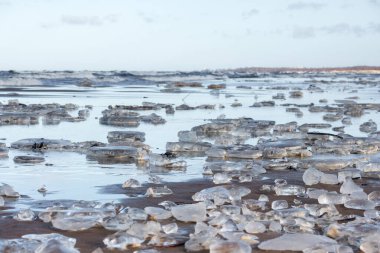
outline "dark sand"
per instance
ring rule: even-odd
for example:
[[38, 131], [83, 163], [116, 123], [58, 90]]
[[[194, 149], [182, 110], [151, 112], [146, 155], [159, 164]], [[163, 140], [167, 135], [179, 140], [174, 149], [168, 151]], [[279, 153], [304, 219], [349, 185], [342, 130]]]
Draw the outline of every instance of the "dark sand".
[[[106, 236], [115, 233], [112, 231], [108, 231], [102, 228], [93, 228], [85, 231], [75, 232], [71, 232], [63, 231], [53, 228], [51, 224], [40, 221], [26, 222], [20, 222], [13, 219], [9, 213], [0, 217], [0, 238], [7, 239], [20, 238], [22, 235], [34, 233], [59, 233], [69, 237], [77, 238], [77, 248], [84, 253], [91, 252], [98, 247], [102, 248], [104, 252], [121, 252], [117, 250], [107, 250], [103, 244], [103, 240]], [[158, 198], [146, 197], [128, 197], [120, 199], [121, 203], [125, 206], [143, 208], [147, 206], [157, 206], [157, 204], [165, 200], [173, 201], [178, 204], [193, 203], [191, 196], [195, 193], [206, 188], [216, 186], [209, 180], [203, 179], [186, 182], [174, 183], [167, 183], [166, 185], [173, 190], [174, 194]], [[250, 188], [252, 192], [243, 199], [257, 199], [260, 194], [266, 194], [271, 201], [278, 199], [284, 199], [288, 200], [289, 204], [293, 205], [294, 196], [275, 196], [273, 192], [269, 193], [260, 191], [260, 187], [264, 184], [273, 184], [273, 180], [277, 178], [286, 178], [289, 184], [296, 184], [303, 185], [302, 176], [302, 172], [294, 171], [275, 171], [263, 175], [270, 179], [264, 180], [257, 179], [250, 183], [235, 183]], [[123, 194], [130, 196], [144, 194], [147, 188], [154, 185], [148, 184], [138, 188], [127, 190], [122, 188], [121, 185], [112, 185], [100, 187], [100, 192], [104, 193]], [[370, 179], [360, 179], [354, 181], [363, 187], [367, 193], [380, 189], [379, 182], [374, 182]], [[343, 205], [337, 205], [337, 209], [343, 214], [350, 214], [363, 215], [363, 211], [344, 208]], [[51, 205], [54, 201], [42, 201], [32, 202], [32, 208], [43, 208]], [[185, 252], [184, 248], [182, 244], [181, 246], [165, 248], [158, 249], [163, 252]], [[279, 234], [271, 232], [261, 234], [257, 234], [261, 241], [277, 237]], [[340, 185], [315, 185], [314, 188], [322, 188], [328, 190], [339, 191]], [[317, 200], [302, 198], [297, 198], [304, 203], [317, 203]], [[179, 227], [187, 227], [190, 225], [178, 223]], [[268, 252], [254, 248], [253, 252]], [[122, 252], [132, 252], [138, 249], [128, 250]]]

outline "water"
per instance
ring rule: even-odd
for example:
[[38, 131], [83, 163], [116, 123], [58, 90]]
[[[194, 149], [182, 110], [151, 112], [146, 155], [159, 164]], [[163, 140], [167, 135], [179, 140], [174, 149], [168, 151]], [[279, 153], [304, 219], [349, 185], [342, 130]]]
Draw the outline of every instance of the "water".
[[[189, 130], [194, 126], [206, 123], [208, 119], [214, 119], [223, 113], [227, 118], [250, 117], [257, 120], [275, 120], [277, 124], [297, 121], [299, 125], [306, 123], [326, 123], [322, 118], [325, 113], [310, 113], [307, 108], [300, 108], [304, 115], [300, 119], [293, 113], [285, 113], [286, 107], [279, 104], [287, 103], [325, 105], [318, 102], [324, 97], [331, 104], [336, 99], [358, 96], [357, 103], [375, 103], [380, 100], [379, 85], [380, 76], [361, 76], [360, 77], [375, 83], [371, 85], [355, 84], [359, 76], [324, 74], [314, 76], [298, 75], [263, 76], [252, 79], [230, 79], [222, 75], [188, 76], [178, 76], [178, 72], [168, 75], [153, 73], [148, 76], [137, 72], [135, 77], [124, 77], [111, 72], [102, 72], [102, 80], [92, 72], [66, 73], [45, 72], [40, 73], [20, 73], [15, 86], [4, 87], [13, 83], [7, 76], [0, 75], [0, 103], [6, 103], [10, 99], [17, 99], [22, 103], [73, 103], [79, 105], [81, 110], [86, 105], [93, 105], [90, 116], [86, 121], [74, 123], [63, 122], [58, 125], [44, 125], [41, 120], [39, 125], [25, 126], [0, 126], [0, 136], [8, 146], [13, 142], [20, 139], [36, 137], [59, 139], [67, 139], [75, 142], [92, 140], [106, 142], [108, 131], [125, 130], [146, 132], [146, 144], [150, 145], [153, 153], [164, 153], [166, 142], [178, 140], [177, 133], [182, 130]], [[50, 167], [43, 164], [30, 165], [16, 164], [12, 161], [14, 156], [34, 153], [14, 150], [10, 150], [8, 159], [0, 159], [0, 181], [11, 185], [23, 195], [27, 195], [31, 199], [23, 199], [20, 204], [35, 200], [63, 199], [109, 201], [119, 199], [125, 195], [100, 193], [100, 187], [112, 184], [121, 184], [131, 177], [143, 183], [148, 182], [149, 172], [132, 164], [118, 164], [106, 165], [86, 160], [85, 154], [66, 152], [48, 152], [44, 154], [45, 163], [54, 164]], [[216, 104], [215, 110], [176, 111], [174, 115], [166, 115], [164, 109], [154, 112], [166, 119], [167, 123], [163, 125], [153, 125], [141, 123], [137, 128], [124, 128], [100, 125], [98, 119], [103, 111], [110, 105], [141, 105], [142, 101], [178, 105], [185, 103], [191, 106], [197, 106], [203, 104]], [[186, 171], [177, 171], [157, 173], [164, 181], [183, 181], [202, 177], [203, 166], [205, 161], [205, 157], [185, 159], [188, 165]], [[182, 88], [180, 93], [161, 92], [165, 85], [174, 80], [183, 80], [200, 81], [205, 86], [212, 83], [227, 83], [227, 89], [217, 92], [202, 88]], [[354, 136], [368, 136], [358, 130], [360, 124], [371, 119], [380, 125], [379, 112], [369, 111], [360, 118], [352, 118], [352, 125], [345, 128], [345, 132]], [[257, 102], [271, 100], [278, 92], [285, 93], [286, 100], [275, 100], [276, 107], [248, 107]], [[330, 83], [316, 83], [326, 92], [314, 93], [306, 90], [312, 80], [328, 80]], [[89, 78], [94, 81], [96, 87], [79, 87], [74, 84], [84, 78]], [[303, 98], [289, 98], [289, 91], [295, 88], [302, 88]], [[46, 185], [49, 194], [44, 195], [36, 191], [41, 185]], [[272, 90], [273, 85], [291, 89], [290, 90]], [[230, 107], [236, 100], [241, 103], [243, 107]], [[333, 127], [342, 125], [340, 121], [329, 122]], [[253, 89], [236, 88], [241, 85], [249, 86]], [[248, 143], [256, 143], [258, 138], [251, 138]], [[330, 129], [321, 129], [322, 132], [335, 133]], [[142, 116], [149, 114], [153, 111], [141, 111]], [[16, 92], [18, 96], [10, 94]], [[224, 105], [225, 109], [218, 106]]]

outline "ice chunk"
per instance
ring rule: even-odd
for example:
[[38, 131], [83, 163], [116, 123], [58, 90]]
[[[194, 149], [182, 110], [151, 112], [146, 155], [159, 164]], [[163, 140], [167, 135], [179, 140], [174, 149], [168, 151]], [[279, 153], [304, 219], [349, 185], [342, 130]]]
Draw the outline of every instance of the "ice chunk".
[[238, 228], [235, 222], [231, 219], [227, 219], [227, 221], [223, 223], [221, 228], [220, 229], [221, 232], [231, 232], [238, 231]]
[[361, 132], [370, 133], [376, 132], [377, 130], [377, 125], [374, 121], [370, 120], [366, 122], [365, 122], [359, 126], [361, 127], [359, 128]]
[[188, 251], [198, 251], [202, 250], [209, 249], [210, 245], [215, 239], [216, 233], [217, 235], [217, 230], [211, 227], [207, 227], [206, 229], [202, 230], [195, 234], [190, 235], [190, 239], [185, 243], [185, 249]]
[[161, 124], [165, 124], [166, 122], [166, 120], [162, 117], [154, 113], [150, 113], [152, 114], [141, 116], [140, 117], [141, 121], [146, 123], [150, 123], [156, 125]]
[[201, 202], [196, 204], [191, 204], [179, 205], [172, 207], [171, 211], [173, 215], [177, 220], [187, 222], [195, 222], [204, 221], [206, 218], [206, 207], [205, 203]]
[[37, 189], [38, 192], [43, 193], [43, 194], [47, 192], [47, 188], [46, 185], [43, 185]]
[[323, 243], [303, 250], [302, 252], [305, 253], [311, 253], [328, 252], [347, 253], [354, 253], [354, 251], [348, 246], [343, 245], [339, 245], [335, 243], [334, 244], [328, 243]]
[[344, 117], [341, 122], [343, 123], [341, 124], [348, 125], [352, 125], [352, 122], [350, 117]]
[[342, 183], [346, 180], [346, 177], [350, 177], [354, 179], [356, 178], [360, 178], [361, 177], [360, 170], [355, 169], [353, 170], [349, 170], [339, 171], [338, 174], [338, 180], [341, 184]]
[[162, 186], [164, 187], [152, 187], [148, 188], [145, 195], [147, 196], [154, 197], [161, 197], [167, 195], [169, 195], [173, 194], [173, 191], [166, 186]]
[[303, 92], [298, 90], [294, 91], [290, 91], [289, 93], [289, 97], [292, 98], [299, 98], [303, 96]]
[[152, 236], [148, 243], [148, 245], [150, 245], [158, 247], [166, 247], [177, 246], [182, 244], [186, 241], [187, 237], [185, 240], [183, 236], [171, 234], [170, 235], [162, 233], [159, 233]]
[[304, 206], [309, 212], [311, 216], [319, 217], [325, 214], [326, 214], [329, 216], [339, 215], [339, 213], [335, 206], [332, 203], [331, 205], [325, 204], [305, 204]]
[[61, 230], [76, 231], [78, 231], [85, 230], [95, 226], [100, 223], [99, 217], [95, 216], [84, 216], [80, 217], [72, 216], [64, 214], [55, 217], [52, 220], [52, 226]]
[[170, 159], [166, 156], [157, 154], [150, 154], [149, 157], [149, 161], [150, 165], [159, 167], [163, 167], [171, 169], [182, 168], [186, 167], [187, 165], [186, 161], [174, 161]]
[[0, 143], [0, 159], [7, 158], [8, 156], [8, 150], [9, 152], [8, 148], [4, 147], [1, 145], [3, 143]]
[[51, 240], [55, 240], [60, 241], [60, 242], [68, 247], [74, 247], [76, 243], [76, 239], [74, 238], [67, 237], [63, 235], [56, 233], [52, 233], [48, 234], [27, 234], [22, 236], [22, 238], [30, 240], [34, 240], [42, 242], [46, 242]]
[[351, 178], [349, 177], [347, 177], [343, 183], [340, 188], [340, 193], [345, 194], [351, 194], [355, 192], [362, 192], [363, 190], [363, 189], [353, 182]]
[[50, 234], [31, 234], [23, 235], [22, 239], [0, 240], [0, 252], [19, 253], [19, 252], [26, 253], [79, 253], [79, 251], [74, 248], [76, 241], [74, 238], [70, 238], [56, 233]]
[[175, 202], [171, 201], [163, 201], [162, 203], [161, 201], [158, 205], [162, 206], [167, 210], [171, 210], [172, 207], [177, 205]]
[[146, 213], [154, 219], [156, 220], [167, 219], [171, 217], [172, 215], [170, 211], [157, 207], [145, 207], [144, 210]]
[[331, 174], [323, 173], [320, 179], [320, 183], [325, 184], [339, 184], [337, 175], [333, 174]]
[[233, 186], [229, 187], [225, 186], [216, 186], [214, 187], [204, 189], [199, 192], [195, 193], [192, 197], [194, 201], [200, 201], [211, 200], [219, 202], [224, 202], [220, 204], [222, 204], [225, 202], [230, 202], [234, 200], [239, 200], [243, 197], [247, 195], [251, 192], [251, 190], [245, 187], [237, 186]]
[[159, 253], [161, 252], [155, 249], [143, 249], [141, 250], [133, 251], [133, 253]]
[[178, 229], [178, 225], [175, 223], [170, 223], [162, 226], [162, 231], [163, 229], [164, 233], [169, 234], [177, 233]]
[[66, 245], [65, 243], [60, 240], [55, 239], [51, 239], [42, 243], [35, 251], [35, 253], [80, 253], [79, 250], [76, 249], [71, 246]]
[[248, 139], [252, 136], [248, 136], [237, 133], [239, 134], [238, 136], [231, 134], [224, 134], [220, 136], [217, 136], [216, 135], [214, 144], [218, 146], [231, 146], [237, 144], [242, 144]]
[[373, 202], [378, 206], [380, 205], [380, 191], [375, 191], [371, 192], [368, 196], [368, 200], [372, 201]]
[[353, 199], [346, 201], [344, 204], [345, 207], [348, 208], [354, 209], [365, 210], [374, 209], [375, 207], [375, 203], [366, 199]]
[[150, 175], [149, 177], [149, 181], [154, 184], [162, 184], [163, 182], [162, 178], [156, 175]]
[[327, 190], [321, 189], [312, 188], [308, 188], [306, 192], [306, 194], [307, 194], [309, 198], [314, 199], [318, 199], [319, 196], [325, 193], [327, 193]]
[[230, 182], [232, 179], [228, 174], [224, 173], [217, 173], [215, 174], [214, 174], [213, 178], [213, 182], [216, 184], [223, 184], [230, 183]]
[[107, 138], [109, 143], [120, 142], [133, 142], [137, 141], [144, 142], [145, 140], [145, 134], [144, 132], [132, 131], [112, 131], [108, 133]]
[[102, 225], [105, 229], [115, 231], [125, 230], [129, 228], [134, 222], [131, 217], [128, 214], [122, 213], [120, 214], [119, 214], [114, 217], [107, 217], [102, 221]]
[[263, 194], [260, 194], [259, 198], [258, 199], [259, 201], [268, 202], [269, 200], [268, 196]]
[[259, 243], [258, 238], [257, 236], [243, 232], [237, 231], [230, 231], [226, 232], [219, 232], [218, 234], [229, 241], [242, 241], [251, 245], [257, 244]]
[[302, 177], [305, 184], [307, 185], [311, 185], [318, 184], [320, 181], [323, 173], [318, 170], [314, 168], [309, 168], [304, 172], [303, 177]]
[[224, 206], [220, 206], [220, 211], [223, 213], [229, 215], [227, 216], [235, 215], [239, 215], [241, 212], [241, 208], [240, 206], [232, 205], [222, 205]]
[[230, 220], [229, 216], [223, 213], [217, 213], [212, 216], [213, 218], [207, 223], [210, 225], [220, 227], [224, 225], [222, 224], [224, 224], [229, 220]]
[[366, 219], [361, 219], [363, 220], [358, 219], [357, 221], [349, 222], [340, 224], [336, 223], [330, 224], [326, 230], [326, 235], [332, 238], [336, 238], [336, 239], [344, 237], [352, 237], [352, 239], [358, 238], [359, 239], [365, 237], [375, 235], [379, 236], [377, 235], [380, 233], [380, 229], [378, 225], [378, 224], [370, 222]]
[[328, 193], [321, 194], [318, 198], [318, 203], [321, 204], [344, 204], [348, 199], [348, 195], [344, 194], [339, 194], [335, 192], [326, 192]]
[[287, 150], [284, 148], [268, 147], [270, 148], [265, 148], [262, 153], [263, 158], [266, 159], [280, 159], [284, 157], [287, 157]]
[[379, 240], [380, 236], [380, 232], [376, 232], [362, 239], [360, 246], [360, 250], [365, 253], [376, 253], [380, 252], [380, 244]]
[[249, 214], [251, 210], [252, 211], [265, 210], [266, 206], [266, 202], [264, 201], [257, 200], [253, 199], [245, 199], [244, 201], [243, 199], [243, 205], [242, 207], [243, 213], [249, 212], [247, 213]]
[[103, 243], [108, 247], [106, 248], [124, 250], [128, 248], [129, 246], [133, 247], [137, 247], [141, 245], [144, 241], [146, 239], [130, 235], [127, 233], [123, 231], [114, 234], [106, 237], [103, 241]]
[[259, 244], [259, 249], [263, 250], [292, 251], [301, 251], [307, 248], [311, 248], [320, 244], [327, 244], [325, 243], [333, 244], [337, 244], [336, 241], [325, 236], [320, 235], [308, 234], [292, 233], [294, 234], [285, 234], [277, 238], [265, 241]]
[[251, 175], [243, 175], [239, 176], [239, 181], [240, 183], [247, 182], [252, 182], [253, 178]]
[[363, 172], [380, 172], [380, 163], [368, 163], [364, 164], [359, 164], [358, 168]]
[[23, 209], [25, 210], [20, 210], [13, 218], [19, 221], [31, 221], [35, 219], [36, 217], [35, 213], [30, 209]]
[[282, 186], [276, 186], [275, 189], [276, 195], [282, 196], [291, 195], [301, 195], [305, 194], [305, 189], [303, 186], [295, 185], [284, 185]]
[[336, 171], [346, 167], [352, 164], [352, 161], [340, 158], [318, 158], [312, 160], [308, 160], [307, 162], [307, 166], [311, 165], [315, 167], [317, 169], [324, 171]]
[[180, 142], [197, 142], [199, 141], [199, 137], [198, 139], [196, 132], [192, 131], [179, 131], [178, 133], [178, 137]]
[[368, 195], [363, 191], [357, 191], [353, 192], [353, 193], [349, 195], [349, 199], [368, 199]]
[[273, 232], [281, 232], [282, 228], [281, 224], [279, 222], [275, 221], [271, 221], [269, 225], [269, 230]]
[[210, 253], [228, 253], [232, 252], [237, 253], [251, 253], [252, 251], [252, 249], [250, 245], [244, 242], [240, 241], [217, 241], [210, 244]]
[[146, 220], [148, 216], [144, 210], [139, 208], [133, 208], [129, 207], [127, 211], [128, 216], [132, 219], [135, 220], [139, 220], [144, 221]]
[[13, 160], [14, 160], [15, 163], [41, 163], [45, 161], [46, 160], [42, 157], [36, 156], [15, 156]]
[[105, 147], [93, 147], [88, 150], [87, 155], [87, 159], [92, 160], [96, 160], [100, 162], [118, 162], [133, 163], [139, 160], [144, 160], [147, 152], [141, 149], [129, 146], [107, 146]]
[[266, 228], [264, 224], [260, 222], [252, 221], [246, 224], [244, 228], [246, 232], [255, 234], [258, 233], [264, 233], [266, 230]]
[[10, 147], [15, 149], [30, 150], [39, 150], [43, 149], [52, 150], [66, 150], [72, 147], [73, 143], [72, 142], [68, 140], [59, 139], [55, 139], [33, 138], [29, 138], [27, 139], [22, 139], [12, 143]]
[[245, 145], [221, 146], [214, 146], [209, 150], [205, 153], [210, 157], [214, 157], [226, 159], [228, 158], [231, 159], [256, 159], [262, 157], [262, 151], [257, 149], [258, 148], [247, 144]]
[[211, 148], [212, 144], [207, 142], [167, 142], [166, 146], [166, 150], [170, 152], [198, 152], [200, 153], [205, 152]]
[[376, 219], [380, 218], [380, 211], [374, 210], [365, 210], [363, 214], [364, 214], [364, 217], [371, 219]]
[[274, 201], [273, 201], [271, 205], [272, 209], [277, 210], [284, 209], [288, 208], [288, 202], [285, 200], [276, 200]]
[[129, 179], [123, 183], [122, 188], [133, 188], [140, 187], [141, 185], [139, 181], [135, 179]]
[[23, 253], [35, 253], [36, 248], [41, 245], [41, 242], [35, 240], [19, 239], [14, 239], [6, 240], [2, 239], [4, 240], [0, 240], [0, 252], [13, 253], [18, 253], [22, 252]]
[[161, 224], [157, 222], [153, 221], [148, 221], [145, 223], [134, 223], [127, 231], [128, 234], [131, 235], [141, 238], [146, 238], [151, 235], [156, 235], [160, 233], [161, 229]]

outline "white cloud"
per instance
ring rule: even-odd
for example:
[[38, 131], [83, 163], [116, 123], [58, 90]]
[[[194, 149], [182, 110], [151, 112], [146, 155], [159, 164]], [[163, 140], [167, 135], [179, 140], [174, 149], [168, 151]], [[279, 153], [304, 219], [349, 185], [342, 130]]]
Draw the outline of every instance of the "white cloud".
[[291, 10], [303, 10], [307, 9], [314, 10], [319, 10], [326, 6], [327, 5], [323, 3], [313, 2], [300, 2], [302, 1], [294, 3], [288, 5], [288, 9]]
[[257, 9], [251, 9], [251, 10], [243, 12], [242, 15], [243, 19], [247, 19], [251, 18], [251, 17], [256, 15], [259, 14], [259, 10]]
[[335, 35], [353, 35], [359, 37], [372, 34], [380, 34], [380, 23], [370, 23], [366, 25], [362, 26], [358, 25], [351, 25], [347, 23], [337, 23], [339, 24], [327, 25], [329, 26], [314, 27], [310, 26], [306, 27], [298, 26], [293, 28], [293, 38], [302, 39], [310, 38], [315, 37], [320, 34]]
[[68, 15], [64, 15], [61, 17], [61, 21], [63, 24], [72, 25], [84, 25], [95, 26], [99, 26], [103, 25], [107, 23], [113, 23], [117, 22], [118, 18], [118, 15], [114, 14], [109, 14], [111, 15], [101, 16], [80, 16]]
[[315, 37], [315, 28], [313, 27], [298, 27], [298, 26], [294, 28], [293, 33], [293, 38], [300, 39], [306, 39]]

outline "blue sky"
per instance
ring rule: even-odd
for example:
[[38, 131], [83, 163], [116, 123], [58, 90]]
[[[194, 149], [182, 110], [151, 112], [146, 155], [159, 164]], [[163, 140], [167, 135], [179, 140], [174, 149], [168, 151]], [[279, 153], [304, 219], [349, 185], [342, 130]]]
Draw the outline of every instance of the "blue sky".
[[31, 70], [193, 70], [257, 66], [270, 67], [317, 67], [367, 65], [380, 65], [380, 0], [256, 0], [85, 0], [0, 0], [0, 69]]

